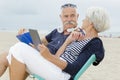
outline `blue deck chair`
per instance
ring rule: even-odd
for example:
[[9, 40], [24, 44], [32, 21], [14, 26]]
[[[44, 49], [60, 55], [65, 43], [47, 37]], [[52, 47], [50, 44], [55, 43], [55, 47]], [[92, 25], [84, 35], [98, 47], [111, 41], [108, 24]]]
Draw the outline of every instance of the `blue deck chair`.
[[[95, 62], [96, 58], [94, 53], [83, 66], [79, 71], [74, 78], [74, 80], [78, 80], [81, 76], [92, 63]], [[33, 74], [33, 77], [37, 79], [38, 80], [46, 80], [41, 77], [35, 74]]]

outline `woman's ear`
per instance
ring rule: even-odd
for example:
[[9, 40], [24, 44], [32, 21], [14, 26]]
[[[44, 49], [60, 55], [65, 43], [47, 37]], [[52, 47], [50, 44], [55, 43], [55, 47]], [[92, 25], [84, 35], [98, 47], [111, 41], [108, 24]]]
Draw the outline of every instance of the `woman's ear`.
[[91, 26], [95, 26], [94, 25], [91, 21], [90, 24]]
[[89, 24], [89, 29], [95, 28], [94, 27], [94, 25], [91, 21]]
[[94, 26], [93, 22], [90, 22], [90, 26], [93, 27], [94, 27]]

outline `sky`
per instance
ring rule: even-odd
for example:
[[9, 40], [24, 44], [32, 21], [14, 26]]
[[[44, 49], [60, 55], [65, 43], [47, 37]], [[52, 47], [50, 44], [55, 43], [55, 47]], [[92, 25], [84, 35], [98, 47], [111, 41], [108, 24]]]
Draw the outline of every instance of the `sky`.
[[22, 27], [32, 27], [39, 26], [39, 30], [40, 28], [41, 30], [46, 28], [46, 29], [50, 28], [54, 28], [61, 25], [61, 21], [59, 15], [61, 10], [60, 9], [61, 5], [65, 4], [66, 3], [71, 3], [76, 4], [78, 8], [78, 12], [80, 16], [79, 17], [78, 23], [79, 25], [77, 26], [81, 26], [82, 22], [82, 20], [85, 16], [85, 12], [87, 8], [92, 6], [103, 7], [108, 11], [110, 18], [111, 27], [110, 28], [108, 31], [109, 32], [120, 32], [120, 1], [118, 0], [0, 0], [0, 28], [3, 27], [3, 28], [8, 27], [10, 28], [15, 27], [17, 28]]

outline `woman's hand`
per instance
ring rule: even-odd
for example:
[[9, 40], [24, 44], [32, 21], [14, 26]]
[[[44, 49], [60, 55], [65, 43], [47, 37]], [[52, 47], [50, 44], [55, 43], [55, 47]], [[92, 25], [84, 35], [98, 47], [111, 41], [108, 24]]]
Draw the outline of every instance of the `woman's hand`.
[[80, 32], [78, 31], [75, 31], [71, 32], [71, 33], [68, 37], [65, 42], [67, 43], [65, 44], [69, 44], [74, 41], [78, 40], [79, 41], [83, 39], [84, 39], [84, 35]]
[[48, 58], [52, 55], [51, 54], [48, 48], [43, 44], [39, 44], [38, 47], [40, 51], [40, 53], [44, 58]]

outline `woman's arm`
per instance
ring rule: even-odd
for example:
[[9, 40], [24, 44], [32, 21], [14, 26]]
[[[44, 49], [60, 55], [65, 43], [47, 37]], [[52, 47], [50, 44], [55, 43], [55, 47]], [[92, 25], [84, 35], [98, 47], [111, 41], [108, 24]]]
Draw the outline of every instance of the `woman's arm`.
[[58, 57], [56, 57], [56, 56], [51, 54], [47, 47], [43, 44], [41, 45], [42, 44], [39, 45], [40, 53], [43, 57], [57, 66], [63, 70], [67, 65], [67, 62], [66, 62], [62, 60]]
[[39, 45], [40, 52], [42, 56], [48, 60], [62, 69], [62, 70], [65, 69], [68, 63], [60, 59], [59, 56], [63, 53], [67, 46], [68, 45], [72, 42], [78, 39], [79, 35], [79, 32], [72, 32], [68, 38], [66, 40], [59, 50], [57, 51], [56, 55], [52, 55], [46, 46], [42, 44], [43, 45]]
[[56, 53], [55, 56], [59, 58], [60, 56], [65, 50], [68, 44], [68, 42], [66, 40]]
[[81, 35], [80, 32], [76, 31], [73, 31], [68, 37], [63, 44], [59, 49], [55, 55], [55, 56], [59, 57], [65, 50], [68, 45], [72, 42], [76, 40], [79, 40], [81, 36], [79, 35]]

